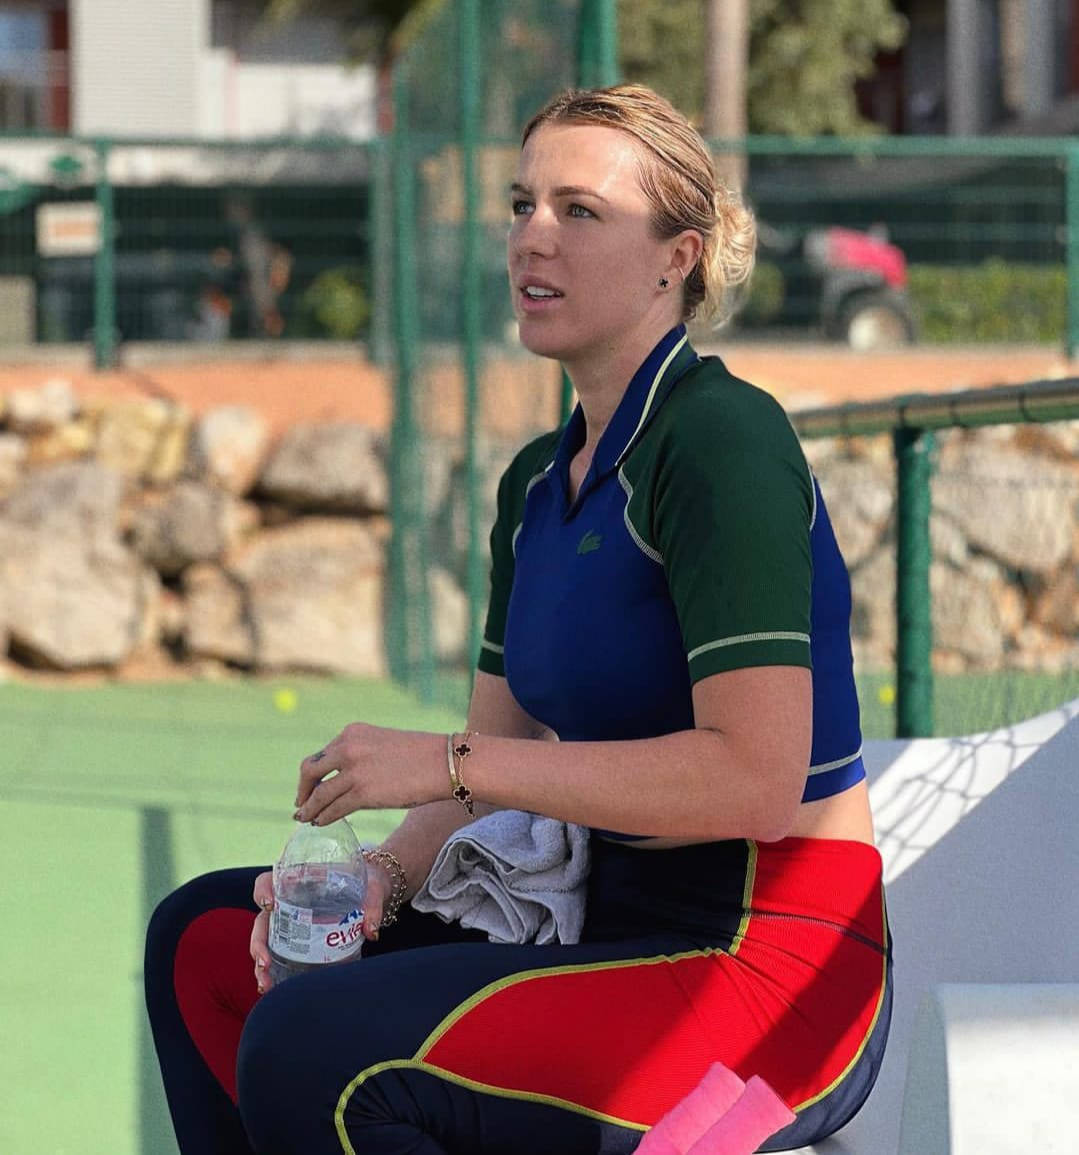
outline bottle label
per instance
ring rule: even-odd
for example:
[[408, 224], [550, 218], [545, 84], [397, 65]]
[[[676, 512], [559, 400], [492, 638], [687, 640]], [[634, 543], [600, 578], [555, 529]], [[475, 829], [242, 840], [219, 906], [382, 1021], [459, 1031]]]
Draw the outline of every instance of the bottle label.
[[363, 941], [362, 929], [363, 909], [355, 908], [342, 916], [329, 915], [277, 899], [272, 913], [269, 940], [270, 949], [276, 955], [289, 961], [316, 964], [344, 961], [357, 953]]

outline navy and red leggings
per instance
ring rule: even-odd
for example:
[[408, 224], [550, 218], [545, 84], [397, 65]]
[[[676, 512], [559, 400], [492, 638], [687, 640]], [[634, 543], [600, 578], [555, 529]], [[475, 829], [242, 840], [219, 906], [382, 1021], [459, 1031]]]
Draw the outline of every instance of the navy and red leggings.
[[494, 945], [483, 936], [408, 909], [360, 961], [298, 975], [258, 999], [248, 949], [256, 868], [216, 872], [188, 883], [162, 901], [149, 926], [145, 967], [147, 1003], [174, 1126], [184, 1155], [450, 1155], [631, 1153], [649, 1127], [695, 1086], [713, 1061], [766, 1080], [799, 1116], [761, 1150], [797, 1149], [837, 1130], [858, 1110], [876, 1080], [887, 1034], [891, 1001], [891, 956], [877, 851], [857, 842], [792, 838], [769, 844], [734, 840], [655, 852], [595, 838], [583, 942], [573, 946]]

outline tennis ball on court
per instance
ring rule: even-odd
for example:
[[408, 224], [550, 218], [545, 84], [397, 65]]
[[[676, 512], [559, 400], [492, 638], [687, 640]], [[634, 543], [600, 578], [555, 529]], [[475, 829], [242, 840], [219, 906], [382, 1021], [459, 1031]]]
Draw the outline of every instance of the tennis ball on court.
[[877, 696], [880, 704], [887, 706], [894, 704], [896, 696], [896, 691], [894, 686], [886, 683], [879, 688]]
[[273, 700], [275, 708], [282, 713], [291, 713], [296, 709], [298, 702], [297, 695], [293, 689], [286, 687], [276, 689], [273, 695]]

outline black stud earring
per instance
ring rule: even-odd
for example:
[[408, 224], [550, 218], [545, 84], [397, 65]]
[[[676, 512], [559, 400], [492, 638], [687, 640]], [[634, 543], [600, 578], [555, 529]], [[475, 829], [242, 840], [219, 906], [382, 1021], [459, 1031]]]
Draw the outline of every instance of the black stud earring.
[[665, 289], [669, 287], [669, 280], [665, 277], [661, 277], [658, 283], [661, 289]]

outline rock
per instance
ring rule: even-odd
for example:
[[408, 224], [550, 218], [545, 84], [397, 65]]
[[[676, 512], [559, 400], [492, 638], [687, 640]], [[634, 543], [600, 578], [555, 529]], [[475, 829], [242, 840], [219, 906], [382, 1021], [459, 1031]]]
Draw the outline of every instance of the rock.
[[1074, 636], [1066, 637], [1049, 633], [1035, 624], [1028, 624], [1023, 629], [1017, 639], [1016, 653], [1011, 656], [1013, 666], [1017, 669], [1055, 675], [1073, 673], [1079, 669], [1079, 645]]
[[363, 514], [386, 511], [388, 503], [388, 478], [378, 447], [378, 438], [369, 428], [353, 423], [338, 423], [326, 425], [302, 425], [289, 431], [272, 454], [259, 479], [259, 491], [272, 499], [298, 509]]
[[157, 484], [163, 484], [175, 480], [184, 468], [191, 425], [191, 415], [182, 407], [157, 398], [119, 401], [101, 410], [95, 456], [100, 463], [127, 477], [142, 479]]
[[852, 647], [859, 672], [885, 671], [894, 667], [896, 640], [895, 600], [896, 566], [894, 545], [879, 548], [863, 565], [851, 571], [852, 601], [852, 616], [851, 621]]
[[1004, 652], [1004, 635], [1000, 612], [992, 591], [992, 585], [1000, 579], [1000, 570], [983, 559], [978, 559], [982, 564], [976, 567], [973, 562], [970, 571], [960, 571], [941, 563], [931, 565], [930, 578], [934, 645], [944, 650], [952, 650], [962, 655], [975, 666], [985, 668], [997, 664]]
[[894, 504], [892, 482], [889, 475], [869, 461], [833, 461], [818, 478], [839, 546], [849, 567], [857, 567], [871, 554], [881, 537], [891, 515]]
[[[452, 463], [443, 501], [440, 506], [432, 506], [434, 511], [429, 524], [429, 542], [433, 557], [448, 568], [462, 585], [467, 581], [468, 520], [468, 504], [466, 462], [459, 458]], [[490, 442], [480, 446], [477, 455], [480, 475], [477, 526], [479, 548], [485, 570], [488, 564], [488, 540], [497, 512], [497, 490], [500, 479], [513, 457], [513, 449], [503, 443]]]
[[216, 565], [209, 563], [196, 563], [184, 571], [182, 579], [184, 598], [184, 643], [187, 654], [196, 659], [211, 659], [249, 666], [253, 664], [255, 650], [253, 630], [246, 592], [243, 585]]
[[0, 583], [4, 588], [11, 649], [30, 664], [71, 670], [85, 667], [114, 666], [131, 653], [145, 636], [144, 618], [153, 595], [154, 580], [131, 553], [115, 543], [97, 543], [10, 523], [0, 524]]
[[1062, 569], [1037, 598], [1032, 616], [1033, 622], [1047, 630], [1064, 636], [1074, 641], [1079, 635], [1079, 565], [1074, 564]]
[[32, 466], [79, 459], [89, 456], [93, 448], [95, 436], [94, 427], [90, 421], [79, 419], [64, 424], [44, 433], [31, 435], [29, 439], [28, 464]]
[[28, 456], [27, 444], [24, 438], [16, 433], [0, 432], [0, 501], [13, 491], [19, 483], [21, 473]]
[[158, 640], [170, 648], [182, 643], [187, 625], [187, 610], [185, 601], [180, 592], [167, 586], [161, 586], [158, 610]]
[[139, 556], [164, 576], [173, 576], [193, 562], [218, 559], [238, 538], [241, 526], [241, 504], [228, 494], [195, 481], [181, 481], [165, 492], [148, 495], [132, 515], [131, 530], [132, 544]]
[[1062, 562], [1070, 553], [1075, 504], [1079, 491], [1079, 478], [1066, 466], [992, 442], [987, 445], [967, 442], [947, 455], [933, 484], [933, 503], [956, 523], [970, 544], [1016, 570], [1046, 575]]
[[434, 638], [434, 650], [436, 661], [445, 664], [460, 664], [466, 660], [470, 619], [470, 609], [467, 595], [447, 570], [439, 566], [432, 566], [428, 573], [428, 582]]
[[8, 397], [6, 420], [10, 429], [15, 432], [27, 434], [41, 433], [53, 430], [74, 418], [78, 411], [78, 399], [70, 382], [62, 378], [52, 378], [37, 388], [19, 389], [13, 390]]
[[255, 664], [260, 671], [295, 669], [376, 676], [385, 674], [383, 630], [383, 552], [373, 534], [360, 522], [322, 518], [311, 518], [260, 533], [228, 555], [226, 569], [245, 585], [255, 646]]
[[197, 477], [238, 496], [248, 493], [253, 486], [264, 463], [269, 443], [269, 430], [266, 421], [255, 410], [242, 406], [226, 406], [208, 411], [195, 426], [191, 443], [191, 466]]
[[2, 516], [6, 522], [45, 533], [56, 538], [69, 537], [86, 545], [117, 542], [117, 523], [123, 480], [117, 473], [93, 461], [54, 464], [25, 474], [17, 488], [9, 495]]
[[934, 508], [930, 517], [930, 532], [931, 554], [933, 559], [948, 563], [957, 568], [961, 568], [968, 562], [969, 550], [966, 539], [956, 523]]

